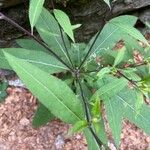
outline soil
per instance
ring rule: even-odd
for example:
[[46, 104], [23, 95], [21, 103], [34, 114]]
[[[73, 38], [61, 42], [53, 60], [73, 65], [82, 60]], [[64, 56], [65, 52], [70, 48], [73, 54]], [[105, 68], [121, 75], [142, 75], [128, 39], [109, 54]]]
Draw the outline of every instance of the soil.
[[[32, 119], [37, 107], [37, 102], [35, 97], [27, 90], [20, 88], [9, 87], [7, 90], [8, 96], [4, 102], [0, 106], [0, 150], [87, 150], [87, 145], [85, 140], [82, 134], [77, 134], [68, 138], [67, 133], [70, 126], [64, 123], [57, 119], [52, 121], [45, 126], [38, 128], [34, 128], [32, 125]], [[150, 147], [150, 136], [148, 136], [135, 126], [127, 121], [123, 121], [123, 129], [121, 137], [121, 141], [120, 150], [148, 150]], [[113, 144], [110, 144], [111, 150], [115, 150]]]

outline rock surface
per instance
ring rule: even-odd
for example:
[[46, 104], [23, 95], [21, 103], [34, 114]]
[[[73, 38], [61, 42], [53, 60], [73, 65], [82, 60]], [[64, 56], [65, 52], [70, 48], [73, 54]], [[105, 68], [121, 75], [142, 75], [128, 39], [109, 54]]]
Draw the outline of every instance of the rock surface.
[[23, 0], [1, 0], [0, 3], [0, 8], [5, 8], [14, 6], [23, 2], [25, 1]]
[[[88, 3], [87, 4], [80, 7], [79, 6], [77, 7], [72, 6], [70, 11], [73, 19], [76, 23], [80, 23], [83, 24], [81, 28], [76, 32], [76, 38], [80, 41], [89, 41], [89, 40], [93, 34], [94, 35], [100, 28], [101, 30], [104, 20], [108, 20], [116, 16], [123, 14], [132, 14], [138, 16], [144, 16], [141, 18], [145, 18], [146, 22], [148, 20], [150, 20], [150, 11], [150, 1], [148, 0], [118, 0], [113, 2], [112, 5], [112, 10], [109, 10], [108, 6], [102, 1], [104, 0], [93, 0]], [[146, 9], [146, 13], [145, 11]]]
[[[144, 21], [150, 20], [150, 8], [150, 0], [115, 0], [113, 3], [111, 12], [108, 7], [104, 2], [103, 0], [91, 0], [88, 2], [84, 3], [79, 2], [82, 0], [80, 0], [76, 2], [68, 3], [68, 4], [65, 8], [61, 6], [61, 9], [67, 10], [68, 15], [69, 13], [73, 23], [81, 23], [82, 25], [81, 29], [76, 30], [76, 37], [78, 41], [82, 41], [86, 42], [102, 27], [104, 19], [109, 19], [115, 16], [127, 13], [133, 14], [139, 16], [142, 22]], [[4, 21], [0, 20], [0, 25], [1, 29], [0, 34], [0, 47], [11, 47], [14, 43], [13, 41], [17, 38], [22, 36], [23, 34]], [[27, 24], [28, 24], [28, 17], [27, 12], [28, 14], [28, 3], [24, 3], [21, 5], [19, 5], [12, 8], [8, 8], [3, 10], [4, 13], [11, 18], [24, 27], [30, 29]], [[51, 5], [47, 4], [48, 8]], [[9, 2], [6, 0], [7, 4]], [[14, 0], [9, 0], [12, 1]]]
[[[12, 47], [14, 45], [14, 41], [18, 38], [22, 36], [25, 33], [23, 33], [19, 31], [11, 25], [5, 21], [1, 20], [0, 21], [0, 48], [5, 47]], [[27, 27], [28, 18], [27, 17], [27, 12], [24, 5], [20, 5], [12, 8], [8, 8], [4, 10], [2, 10], [3, 13], [15, 21], [22, 26]]]

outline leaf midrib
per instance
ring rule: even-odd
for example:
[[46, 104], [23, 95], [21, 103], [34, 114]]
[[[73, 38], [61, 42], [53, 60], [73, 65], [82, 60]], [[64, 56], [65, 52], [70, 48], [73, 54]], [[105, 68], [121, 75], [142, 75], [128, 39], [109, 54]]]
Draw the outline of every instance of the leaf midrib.
[[[37, 9], [40, 3], [40, 0], [37, 2], [37, 4], [35, 8], [34, 15], [33, 13], [33, 18], [31, 23], [32, 27], [34, 26], [33, 23], [35, 22], [36, 14], [35, 12], [37, 12]], [[42, 0], [42, 1], [43, 1], [44, 0]]]
[[44, 90], [46, 90], [52, 94], [58, 101], [60, 103], [72, 114], [79, 120], [80, 120], [82, 119], [75, 114], [77, 113], [72, 112], [70, 108], [65, 105], [64, 106], [64, 102], [63, 104], [62, 101], [58, 99], [56, 95], [50, 90], [42, 83], [35, 78], [34, 77], [33, 75], [29, 73], [22, 67], [17, 63], [15, 61], [16, 66], [17, 66], [21, 69], [27, 74], [34, 80], [38, 83], [46, 89]]
[[[60, 66], [52, 64], [42, 62], [38, 61], [36, 61], [28, 59], [18, 58], [18, 59], [32, 63], [45, 65], [46, 66], [50, 66], [62, 69], [65, 69], [66, 71], [67, 68]], [[0, 59], [6, 60], [6, 61], [8, 60], [4, 57], [0, 56]]]

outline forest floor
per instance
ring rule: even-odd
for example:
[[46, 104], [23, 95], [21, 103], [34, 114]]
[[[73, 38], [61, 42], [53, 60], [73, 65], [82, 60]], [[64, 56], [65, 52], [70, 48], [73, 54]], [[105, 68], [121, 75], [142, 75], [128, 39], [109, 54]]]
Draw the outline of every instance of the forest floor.
[[[67, 134], [68, 129], [70, 126], [56, 119], [44, 126], [37, 129], [32, 127], [32, 119], [34, 114], [37, 107], [37, 103], [35, 98], [29, 91], [22, 88], [17, 88], [9, 87], [7, 90], [8, 96], [4, 102], [0, 104], [0, 150], [87, 150], [87, 146], [86, 141], [82, 135], [83, 134], [77, 134], [71, 137], [68, 137]], [[127, 121], [123, 121], [123, 128], [121, 137], [121, 141], [120, 150], [146, 150], [150, 149], [150, 137], [144, 133], [138, 128], [132, 124]], [[115, 150], [112, 143], [110, 144], [111, 150]]]

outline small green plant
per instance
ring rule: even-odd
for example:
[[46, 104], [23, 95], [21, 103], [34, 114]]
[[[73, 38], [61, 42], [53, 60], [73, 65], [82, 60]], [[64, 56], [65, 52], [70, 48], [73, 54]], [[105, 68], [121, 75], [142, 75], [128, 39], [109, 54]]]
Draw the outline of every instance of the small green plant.
[[[125, 118], [144, 130], [146, 133], [150, 134], [150, 110], [149, 106], [145, 104], [144, 100], [149, 100], [150, 84], [150, 54], [149, 45], [147, 41], [144, 37], [134, 26], [137, 20], [137, 17], [126, 15], [114, 18], [106, 23], [101, 31], [100, 31], [90, 40], [88, 44], [82, 43], [77, 43], [74, 37], [74, 30], [81, 25], [72, 25], [68, 16], [62, 11], [54, 8], [51, 13], [43, 7], [44, 0], [37, 0], [36, 4], [31, 0], [29, 15], [31, 27], [31, 32], [27, 31], [12, 20], [0, 12], [0, 18], [7, 21], [15, 27], [27, 34], [32, 39], [20, 39], [16, 41], [21, 48], [4, 48], [0, 50], [0, 68], [9, 69], [14, 70], [32, 93], [38, 98], [40, 104], [33, 120], [33, 125], [36, 127], [43, 125], [55, 117], [60, 119], [65, 122], [73, 125], [69, 132], [71, 134], [82, 130], [87, 140], [89, 150], [96, 150], [101, 149], [102, 145], [108, 150], [107, 142], [108, 142], [105, 130], [103, 116], [104, 118], [104, 108], [105, 108], [107, 119], [113, 135], [116, 146], [118, 147], [120, 142], [120, 137], [122, 125], [122, 120]], [[37, 38], [34, 34], [34, 27], [39, 34], [41, 39]], [[109, 1], [106, 2], [110, 5]]]

